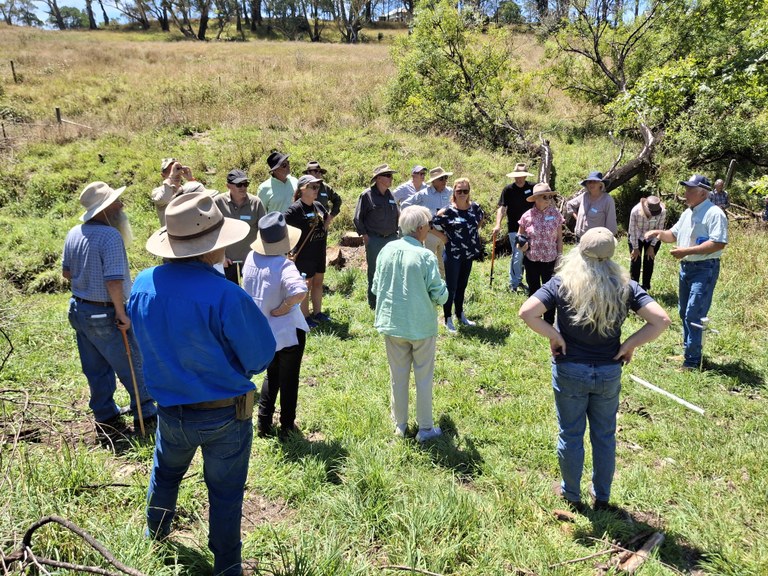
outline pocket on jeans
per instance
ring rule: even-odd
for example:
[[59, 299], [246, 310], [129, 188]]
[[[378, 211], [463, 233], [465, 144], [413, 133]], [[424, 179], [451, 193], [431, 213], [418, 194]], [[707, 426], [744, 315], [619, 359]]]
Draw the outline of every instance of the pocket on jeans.
[[241, 448], [241, 441], [240, 426], [241, 422], [233, 418], [217, 428], [206, 430], [198, 430], [201, 445], [211, 448], [215, 448], [220, 458], [227, 458], [237, 453]]
[[102, 312], [95, 311], [86, 315], [84, 321], [89, 333], [99, 338], [108, 338], [112, 336], [116, 327], [114, 309], [106, 309]]

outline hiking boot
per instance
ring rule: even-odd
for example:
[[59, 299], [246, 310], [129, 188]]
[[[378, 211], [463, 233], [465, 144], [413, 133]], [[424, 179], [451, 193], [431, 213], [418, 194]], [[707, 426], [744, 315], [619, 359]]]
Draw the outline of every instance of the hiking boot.
[[563, 502], [572, 510], [579, 513], [584, 513], [588, 510], [588, 506], [581, 501], [576, 501], [570, 500], [563, 495], [562, 486], [560, 481], [555, 481], [552, 485], [552, 492]]
[[439, 426], [436, 426], [429, 429], [420, 429], [416, 436], [416, 440], [420, 443], [424, 443], [431, 440], [435, 439], [442, 435], [442, 432]]
[[406, 434], [407, 428], [407, 424], [397, 424], [394, 431], [395, 436], [399, 437], [400, 438], [404, 438]]
[[313, 315], [312, 318], [313, 320], [318, 323], [331, 322], [332, 318], [327, 315], [321, 312], [319, 312]]
[[320, 325], [319, 324], [319, 323], [314, 320], [311, 316], [306, 316], [305, 319], [310, 330], [315, 328]]

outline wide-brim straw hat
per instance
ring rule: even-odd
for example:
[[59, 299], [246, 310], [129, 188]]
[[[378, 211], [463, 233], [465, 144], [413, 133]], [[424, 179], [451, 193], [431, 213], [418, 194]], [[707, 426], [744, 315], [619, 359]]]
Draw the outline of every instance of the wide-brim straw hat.
[[534, 175], [527, 171], [527, 165], [524, 163], [517, 163], [514, 168], [512, 172], [506, 174], [507, 178], [529, 177], [533, 177]]
[[280, 212], [275, 211], [267, 214], [260, 219], [258, 226], [258, 234], [256, 240], [249, 246], [257, 253], [268, 256], [279, 255], [284, 255], [291, 251], [298, 243], [302, 233], [300, 229], [287, 224], [284, 215]]
[[388, 164], [383, 164], [374, 168], [373, 173], [371, 179], [371, 183], [375, 182], [375, 179], [379, 176], [383, 174], [394, 174], [398, 172], [392, 169]]
[[157, 256], [173, 259], [200, 256], [236, 243], [245, 238], [250, 233], [250, 225], [246, 222], [230, 218], [225, 218], [209, 194], [202, 192], [177, 195], [166, 207], [166, 225], [152, 235], [146, 242], [146, 250]]
[[539, 183], [534, 186], [532, 194], [526, 198], [526, 201], [531, 203], [535, 202], [535, 198], [538, 197], [550, 194], [555, 196], [556, 192], [551, 189], [548, 183]]
[[126, 188], [126, 186], [114, 189], [104, 182], [99, 181], [88, 184], [79, 196], [79, 200], [82, 206], [87, 210], [80, 216], [80, 220], [84, 222], [88, 221], [115, 201], [123, 192]]
[[596, 227], [588, 230], [582, 235], [579, 244], [579, 249], [582, 256], [592, 258], [601, 261], [608, 260], [613, 256], [617, 242], [613, 234], [609, 229], [602, 227]]
[[447, 177], [453, 175], [453, 172], [447, 172], [441, 167], [439, 166], [434, 168], [429, 171], [429, 178], [426, 182], [430, 184], [435, 180], [443, 177]]

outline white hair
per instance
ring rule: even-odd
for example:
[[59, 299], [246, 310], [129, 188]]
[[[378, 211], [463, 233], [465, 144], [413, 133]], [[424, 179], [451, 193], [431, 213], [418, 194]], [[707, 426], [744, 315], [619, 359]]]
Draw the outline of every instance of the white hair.
[[413, 205], [403, 208], [398, 221], [399, 227], [403, 236], [413, 236], [418, 228], [426, 224], [432, 219], [432, 215], [429, 209], [425, 207]]

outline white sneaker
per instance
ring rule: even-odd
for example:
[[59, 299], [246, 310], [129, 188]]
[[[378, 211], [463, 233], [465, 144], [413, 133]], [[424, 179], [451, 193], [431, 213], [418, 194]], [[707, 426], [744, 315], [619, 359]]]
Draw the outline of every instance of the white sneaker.
[[470, 320], [466, 317], [464, 313], [462, 313], [460, 320], [462, 324], [466, 325], [467, 326], [476, 326], [476, 322]]
[[397, 424], [394, 431], [395, 436], [396, 436], [400, 438], [404, 438], [406, 433], [407, 428], [407, 424]]
[[416, 439], [419, 443], [423, 443], [436, 438], [442, 435], [442, 432], [439, 426], [436, 426], [429, 429], [420, 429], [416, 435]]
[[450, 334], [456, 334], [457, 330], [454, 325], [452, 317], [450, 317], [445, 320], [445, 326], [447, 330]]

